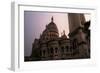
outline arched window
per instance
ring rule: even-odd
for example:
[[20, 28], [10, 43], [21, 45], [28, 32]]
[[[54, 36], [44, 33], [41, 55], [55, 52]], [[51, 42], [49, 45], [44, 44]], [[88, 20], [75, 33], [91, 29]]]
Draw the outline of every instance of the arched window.
[[56, 54], [58, 52], [58, 48], [56, 46], [55, 50]]
[[73, 50], [71, 45], [70, 48], [70, 52], [74, 51]]
[[75, 38], [73, 41], [73, 48], [76, 49], [77, 49], [77, 40]]
[[43, 50], [43, 56], [45, 56], [45, 52], [47, 51]]
[[53, 48], [50, 48], [50, 53], [53, 53]]
[[48, 55], [50, 53], [49, 48], [47, 48]]
[[68, 50], [69, 48], [67, 45], [66, 48], [66, 52], [70, 51]]
[[42, 56], [42, 51], [40, 49], [40, 56]]
[[74, 39], [73, 42], [73, 50], [74, 54], [78, 54], [79, 52], [77, 39]]
[[61, 47], [61, 50], [63, 54], [64, 52], [64, 47]]

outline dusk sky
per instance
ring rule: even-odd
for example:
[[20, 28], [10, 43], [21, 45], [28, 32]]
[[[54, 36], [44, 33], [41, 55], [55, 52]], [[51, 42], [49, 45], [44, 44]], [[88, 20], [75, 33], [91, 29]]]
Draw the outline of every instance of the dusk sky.
[[[29, 11], [25, 11], [24, 14], [24, 55], [26, 56], [30, 56], [32, 49], [32, 43], [33, 43], [35, 38], [39, 38], [43, 31], [46, 27], [46, 25], [47, 25], [51, 22], [51, 18], [53, 15], [54, 21], [54, 22], [57, 26], [59, 31], [59, 36], [61, 36], [61, 34], [63, 31], [64, 30], [65, 30], [65, 34], [68, 35], [69, 32], [68, 19], [67, 13], [59, 13], [55, 12], [57, 13], [51, 12], [39, 12]], [[90, 19], [90, 15], [86, 14], [85, 16], [87, 21]]]

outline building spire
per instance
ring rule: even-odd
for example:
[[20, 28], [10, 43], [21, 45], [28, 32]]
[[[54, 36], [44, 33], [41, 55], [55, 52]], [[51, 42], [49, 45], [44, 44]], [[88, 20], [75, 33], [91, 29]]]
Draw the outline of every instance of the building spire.
[[63, 34], [65, 35], [65, 30], [63, 30]]
[[52, 15], [51, 22], [53, 22], [54, 18], [53, 20], [53, 16]]

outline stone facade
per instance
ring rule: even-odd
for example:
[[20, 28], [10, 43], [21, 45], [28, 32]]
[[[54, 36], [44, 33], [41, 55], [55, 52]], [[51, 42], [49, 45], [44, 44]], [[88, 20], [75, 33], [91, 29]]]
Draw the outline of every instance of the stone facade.
[[68, 14], [69, 24], [69, 28], [70, 32], [69, 35], [69, 39], [65, 33], [65, 32], [64, 30], [62, 34], [60, 38], [59, 36], [59, 32], [57, 31], [59, 31], [55, 23], [54, 22], [53, 18], [52, 16], [51, 21], [47, 26], [46, 24], [46, 28], [40, 36], [40, 38], [39, 39], [35, 39], [32, 45], [32, 52], [30, 58], [30, 60], [34, 61], [35, 59], [36, 61], [43, 60], [54, 60], [69, 59], [73, 59], [86, 58], [90, 58], [90, 32], [89, 28], [90, 22], [86, 22], [83, 14], [78, 14], [70, 13]]

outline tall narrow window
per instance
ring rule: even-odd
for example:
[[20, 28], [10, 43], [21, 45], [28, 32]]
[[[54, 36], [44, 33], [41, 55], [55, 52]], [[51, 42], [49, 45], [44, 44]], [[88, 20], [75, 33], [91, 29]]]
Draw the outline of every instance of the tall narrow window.
[[77, 39], [74, 39], [73, 42], [73, 47], [74, 49], [73, 50], [74, 54], [78, 54], [79, 52]]
[[50, 52], [53, 53], [53, 48], [50, 48]]
[[43, 50], [43, 56], [45, 56], [45, 50]]
[[63, 54], [64, 52], [64, 47], [61, 47], [61, 50]]
[[76, 49], [77, 47], [77, 40], [75, 38], [73, 41], [73, 48]]
[[69, 49], [67, 45], [66, 47], [66, 52], [68, 52], [68, 48]]
[[58, 49], [56, 46], [55, 51], [57, 54]]

